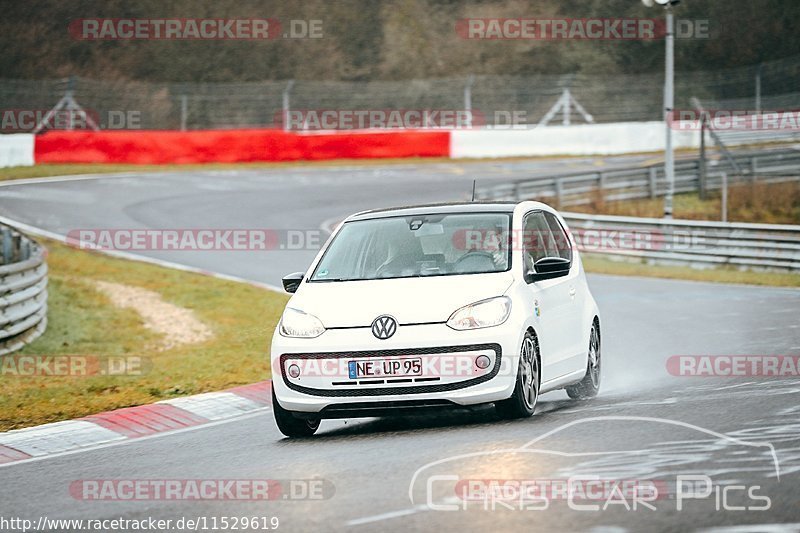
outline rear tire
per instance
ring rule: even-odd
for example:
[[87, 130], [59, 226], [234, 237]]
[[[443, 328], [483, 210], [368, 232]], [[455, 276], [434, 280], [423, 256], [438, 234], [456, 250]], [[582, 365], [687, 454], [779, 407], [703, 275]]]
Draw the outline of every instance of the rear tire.
[[274, 417], [279, 430], [286, 436], [291, 438], [304, 437], [310, 437], [316, 432], [320, 424], [320, 418], [310, 419], [304, 419], [295, 417], [291, 412], [281, 407], [277, 400], [275, 393], [273, 388], [272, 395], [272, 402]]
[[538, 345], [536, 339], [530, 332], [526, 332], [520, 352], [520, 359], [518, 368], [515, 388], [511, 398], [495, 403], [497, 414], [506, 419], [526, 418], [532, 416], [535, 410], [538, 399], [540, 382], [538, 350]]
[[599, 392], [601, 372], [601, 353], [599, 325], [595, 321], [592, 326], [590, 335], [587, 368], [586, 374], [580, 382], [565, 389], [570, 398], [578, 400], [587, 400], [595, 397]]

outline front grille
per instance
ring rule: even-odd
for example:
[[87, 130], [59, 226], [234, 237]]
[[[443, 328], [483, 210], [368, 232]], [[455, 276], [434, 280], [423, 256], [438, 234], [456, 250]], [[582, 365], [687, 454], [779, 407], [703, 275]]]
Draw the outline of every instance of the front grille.
[[[351, 358], [387, 357], [446, 354], [483, 350], [495, 351], [495, 363], [490, 372], [481, 376], [457, 382], [443, 383], [436, 383], [440, 378], [403, 378], [398, 382], [408, 382], [404, 379], [415, 379], [408, 386], [377, 386], [362, 387], [362, 385], [387, 385], [389, 380], [359, 380], [357, 384], [353, 382], [333, 382], [334, 389], [320, 389], [303, 386], [289, 381], [285, 371], [280, 372], [285, 384], [289, 389], [306, 394], [321, 397], [343, 397], [420, 394], [451, 391], [465, 388], [482, 383], [491, 379], [499, 372], [501, 364], [501, 348], [498, 343], [486, 344], [386, 350], [370, 351], [286, 354], [282, 354], [279, 359], [281, 368], [285, 369], [285, 361], [289, 358], [328, 359]], [[415, 384], [419, 382], [432, 382], [429, 384]]]

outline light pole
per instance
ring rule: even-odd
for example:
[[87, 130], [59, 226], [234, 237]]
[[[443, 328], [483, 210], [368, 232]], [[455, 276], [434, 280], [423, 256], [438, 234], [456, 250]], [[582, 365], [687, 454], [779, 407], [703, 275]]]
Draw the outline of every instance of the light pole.
[[666, 11], [665, 62], [664, 105], [665, 139], [665, 175], [667, 186], [664, 203], [664, 218], [672, 219], [675, 177], [674, 172], [674, 155], [672, 143], [672, 131], [670, 119], [674, 106], [674, 23], [672, 5], [677, 4], [679, 0], [642, 0], [645, 6], [652, 7], [654, 2], [664, 7]]

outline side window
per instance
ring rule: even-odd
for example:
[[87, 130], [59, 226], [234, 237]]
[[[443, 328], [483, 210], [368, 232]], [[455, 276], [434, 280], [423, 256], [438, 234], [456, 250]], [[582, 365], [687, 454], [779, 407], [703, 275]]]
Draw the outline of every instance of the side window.
[[537, 261], [545, 257], [560, 257], [558, 252], [557, 245], [542, 211], [535, 211], [527, 215], [524, 222], [522, 239], [523, 245], [523, 250], [524, 268], [526, 272], [534, 270], [533, 264]]
[[543, 213], [550, 229], [555, 242], [555, 246], [557, 251], [556, 256], [572, 261], [572, 251], [569, 239], [564, 229], [556, 217], [552, 213]]

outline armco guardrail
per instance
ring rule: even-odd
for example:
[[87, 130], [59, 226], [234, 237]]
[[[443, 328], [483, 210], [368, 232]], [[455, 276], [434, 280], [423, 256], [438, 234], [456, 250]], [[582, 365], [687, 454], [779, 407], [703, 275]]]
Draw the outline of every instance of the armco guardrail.
[[755, 268], [800, 271], [800, 226], [663, 219], [563, 213], [579, 248], [585, 252], [606, 254], [668, 263], [710, 266], [728, 265], [743, 268]]
[[45, 260], [43, 247], [36, 242], [8, 227], [0, 226], [0, 356], [19, 349], [43, 333], [47, 324], [47, 266]]
[[744, 130], [717, 130], [718, 135], [725, 145], [730, 146], [749, 144], [753, 144], [783, 142], [783, 143], [796, 141], [800, 140], [800, 132], [795, 128], [788, 128], [784, 129]]
[[[747, 268], [800, 271], [800, 226], [696, 221], [563, 213], [580, 249], [589, 252], [656, 262], [708, 266], [723, 265]], [[600, 198], [607, 201], [662, 197], [667, 190], [662, 166], [627, 167], [518, 180], [478, 190], [479, 199], [518, 201], [528, 199], [550, 202], [562, 207], [585, 204]], [[733, 163], [725, 158], [706, 163], [705, 180], [699, 159], [676, 162], [675, 192], [694, 192], [721, 188], [721, 175], [728, 175], [730, 183], [745, 181], [774, 182], [800, 179], [800, 150], [776, 150], [733, 154]]]
[[[636, 167], [621, 167], [575, 173], [556, 174], [545, 177], [521, 179], [477, 190], [477, 198], [489, 200], [507, 200], [540, 199], [564, 207], [587, 204], [601, 196], [603, 200], [610, 201], [661, 197], [666, 193], [666, 181], [662, 164]], [[774, 182], [800, 179], [800, 150], [774, 150], [776, 151], [736, 152], [733, 157], [742, 174], [725, 158], [706, 160], [704, 180], [701, 159], [678, 160], [675, 165], [675, 193], [698, 192], [720, 188], [722, 174], [727, 174], [729, 183], [747, 181]]]

